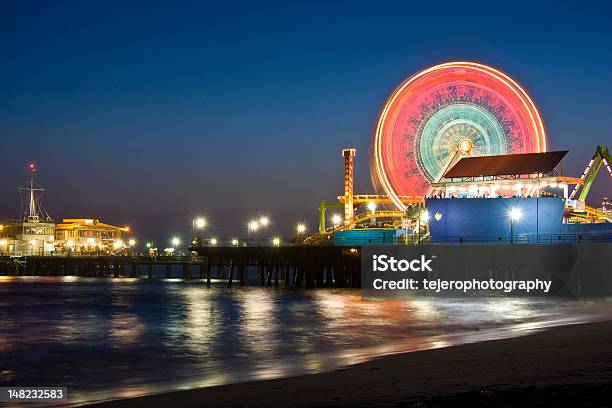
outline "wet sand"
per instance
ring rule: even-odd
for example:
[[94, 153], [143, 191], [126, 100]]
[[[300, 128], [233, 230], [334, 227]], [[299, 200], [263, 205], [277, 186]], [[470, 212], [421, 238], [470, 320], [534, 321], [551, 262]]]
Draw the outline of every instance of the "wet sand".
[[612, 321], [558, 327], [521, 337], [387, 356], [368, 362], [327, 373], [206, 388], [108, 402], [89, 406], [109, 408], [130, 407], [318, 407], [345, 406], [378, 407], [392, 406], [417, 407], [452, 406], [497, 406], [501, 403], [510, 406], [548, 405], [553, 406], [573, 401], [595, 406], [610, 405], [606, 401], [612, 389]]

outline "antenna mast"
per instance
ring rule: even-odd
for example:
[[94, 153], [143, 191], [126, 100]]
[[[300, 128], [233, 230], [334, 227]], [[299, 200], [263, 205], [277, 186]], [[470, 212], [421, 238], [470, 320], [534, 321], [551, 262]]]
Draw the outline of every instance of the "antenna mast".
[[25, 197], [26, 203], [22, 207], [22, 221], [35, 223], [40, 222], [42, 217], [46, 221], [50, 219], [48, 215], [40, 205], [39, 201], [44, 189], [39, 186], [35, 183], [35, 172], [37, 171], [37, 167], [35, 163], [31, 163], [27, 165], [31, 173], [30, 181], [28, 185], [18, 190], [26, 192]]

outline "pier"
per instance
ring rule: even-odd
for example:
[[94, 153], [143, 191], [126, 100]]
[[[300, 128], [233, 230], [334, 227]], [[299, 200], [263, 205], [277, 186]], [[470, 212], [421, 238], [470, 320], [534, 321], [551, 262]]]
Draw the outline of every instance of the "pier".
[[160, 268], [162, 279], [179, 278], [189, 280], [196, 279], [203, 280], [210, 286], [212, 279], [224, 281], [228, 286], [236, 285], [243, 286], [255, 283], [261, 286], [275, 287], [336, 288], [360, 288], [360, 251], [356, 248], [325, 246], [249, 247], [220, 247], [192, 248], [195, 255], [189, 256], [114, 256], [110, 255], [78, 256], [54, 256], [0, 257], [0, 275], [9, 276], [67, 276], [113, 278], [147, 278], [152, 279], [160, 276]]

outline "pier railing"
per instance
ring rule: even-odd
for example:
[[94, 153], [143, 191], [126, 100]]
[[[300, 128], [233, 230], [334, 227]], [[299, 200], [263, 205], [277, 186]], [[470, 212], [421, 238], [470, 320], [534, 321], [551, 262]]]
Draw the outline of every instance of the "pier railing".
[[[305, 246], [333, 246], [346, 247], [400, 245], [431, 244], [569, 244], [592, 243], [612, 243], [612, 233], [600, 233], [590, 234], [524, 234], [502, 235], [470, 235], [424, 236], [376, 237], [340, 237], [317, 242]], [[251, 248], [256, 247], [266, 248], [283, 247], [300, 247], [305, 245], [302, 240], [290, 239], [279, 239], [276, 244], [263, 240], [222, 240], [218, 240], [214, 245], [203, 243], [199, 248], [219, 247], [247, 247]], [[193, 246], [193, 250], [199, 249]]]
[[577, 244], [600, 243], [612, 243], [612, 233], [597, 233], [595, 234], [546, 234], [482, 235], [416, 236], [339, 238], [321, 241], [314, 244], [304, 244], [303, 240], [293, 238], [281, 239], [276, 243], [260, 240], [249, 239], [241, 240], [217, 240], [214, 245], [204, 242], [200, 245], [190, 247], [178, 254], [166, 254], [162, 253], [154, 256], [136, 251], [119, 255], [84, 252], [56, 253], [47, 254], [43, 256], [28, 254], [20, 254], [0, 252], [0, 259], [54, 258], [79, 259], [95, 258], [106, 259], [112, 264], [116, 260], [144, 260], [155, 263], [176, 263], [188, 261], [192, 261], [198, 252], [203, 249], [222, 248], [233, 250], [247, 249], [251, 251], [259, 249], [269, 251], [278, 248], [338, 247], [343, 248], [370, 246], [434, 245], [439, 244]]
[[411, 237], [377, 238], [336, 239], [332, 244], [338, 246], [383, 246], [387, 245], [444, 244], [565, 244], [598, 243], [612, 243], [612, 234], [540, 234], [536, 235], [520, 234], [516, 234], [511, 236], [489, 235], [440, 236], [426, 237], [419, 239], [419, 237]]

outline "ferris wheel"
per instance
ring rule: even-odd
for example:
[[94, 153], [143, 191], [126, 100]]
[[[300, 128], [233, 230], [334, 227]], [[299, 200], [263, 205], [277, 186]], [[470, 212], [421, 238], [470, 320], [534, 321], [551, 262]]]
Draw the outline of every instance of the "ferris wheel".
[[500, 71], [487, 65], [470, 62], [450, 62], [428, 68], [417, 73], [406, 80], [393, 92], [381, 110], [374, 136], [372, 171], [374, 180], [385, 192], [398, 209], [405, 210], [405, 205], [398, 196], [426, 194], [431, 184], [440, 178], [458, 152], [475, 156], [543, 152], [547, 149], [545, 128], [540, 114], [535, 104], [525, 90], [514, 80]]

